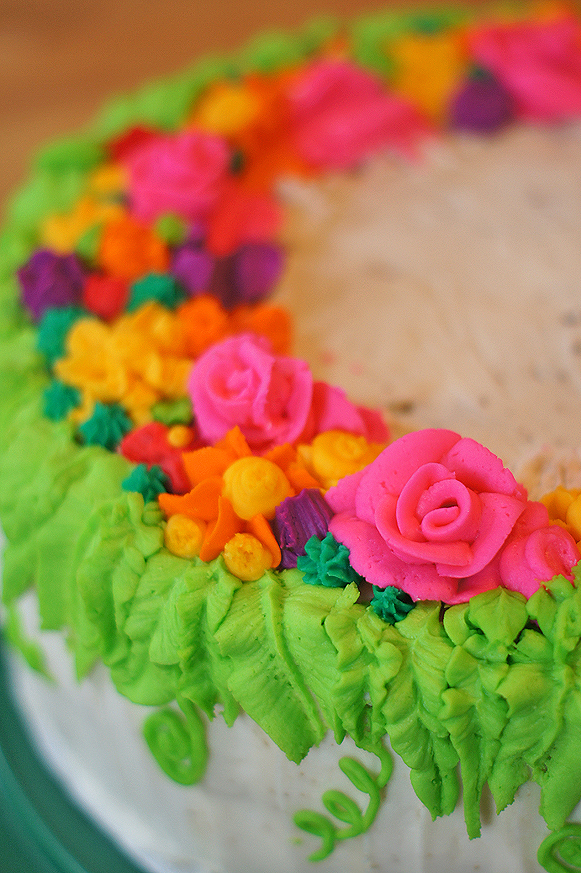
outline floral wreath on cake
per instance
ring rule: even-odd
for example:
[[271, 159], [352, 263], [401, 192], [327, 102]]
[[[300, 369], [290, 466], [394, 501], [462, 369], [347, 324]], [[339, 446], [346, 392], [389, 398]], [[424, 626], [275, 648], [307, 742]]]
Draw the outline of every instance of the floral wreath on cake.
[[[2, 379], [4, 384], [0, 508], [7, 539], [3, 588], [9, 638], [42, 666], [19, 628], [18, 600], [34, 579], [44, 629], [66, 628], [80, 678], [101, 658], [120, 692], [136, 702], [162, 707], [177, 700], [184, 715], [151, 720], [145, 732], [153, 751], [169, 718], [191, 752], [201, 744], [196, 707], [212, 718], [219, 702], [229, 724], [243, 708], [297, 762], [329, 729], [380, 755], [384, 764], [377, 780], [351, 769], [352, 783], [372, 797], [389, 778], [380, 740], [385, 736], [411, 769], [412, 785], [434, 816], [452, 812], [460, 795], [456, 766], [461, 763], [466, 826], [471, 837], [479, 835], [479, 798], [486, 782], [502, 810], [529, 777], [542, 785], [541, 811], [551, 829], [560, 830], [581, 795], [575, 725], [581, 724], [581, 590], [577, 585], [581, 515], [580, 493], [559, 488], [536, 503], [490, 450], [447, 429], [411, 432], [393, 441], [380, 413], [353, 404], [340, 388], [315, 380], [307, 364], [289, 355], [291, 327], [286, 311], [265, 301], [284, 269], [275, 181], [287, 173], [308, 176], [351, 168], [382, 149], [410, 156], [442, 125], [489, 134], [514, 120], [552, 122], [581, 114], [581, 26], [566, 5], [547, 4], [527, 14], [483, 22], [463, 12], [376, 16], [348, 31], [327, 20], [314, 23], [299, 35], [263, 38], [236, 58], [204, 62], [188, 75], [113, 104], [87, 135], [59, 143], [40, 154], [33, 179], [14, 200], [1, 241]], [[368, 812], [341, 832], [320, 816], [296, 821], [323, 838], [325, 855], [336, 839], [360, 832], [374, 817]], [[170, 776], [189, 784], [203, 776], [203, 763], [168, 762], [156, 751]]]

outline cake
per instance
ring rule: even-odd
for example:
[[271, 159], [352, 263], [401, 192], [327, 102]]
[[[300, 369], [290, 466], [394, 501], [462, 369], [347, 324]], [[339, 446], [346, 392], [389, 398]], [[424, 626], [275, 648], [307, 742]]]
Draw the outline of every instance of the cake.
[[376, 15], [342, 27], [326, 20], [211, 63], [110, 105], [89, 132], [48, 146], [10, 208], [1, 240], [0, 515], [7, 539], [3, 568], [4, 634], [25, 659], [12, 662], [13, 690], [37, 745], [73, 795], [146, 871], [252, 873], [313, 870], [533, 871], [578, 869], [581, 725], [578, 687], [581, 508], [578, 251], [581, 84], [581, 25], [569, 6], [551, 5], [477, 15], [462, 11]]

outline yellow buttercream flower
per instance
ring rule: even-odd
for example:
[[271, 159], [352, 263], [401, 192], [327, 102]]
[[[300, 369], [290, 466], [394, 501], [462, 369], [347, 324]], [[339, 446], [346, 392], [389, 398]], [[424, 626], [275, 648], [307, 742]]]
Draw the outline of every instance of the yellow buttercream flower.
[[311, 474], [327, 489], [336, 484], [343, 477], [359, 471], [373, 461], [384, 448], [384, 444], [369, 443], [364, 436], [359, 436], [339, 430], [331, 430], [317, 435], [310, 445], [302, 445], [298, 447], [299, 456]]
[[224, 485], [223, 494], [230, 502], [238, 518], [249, 520], [259, 514], [268, 519], [274, 518], [276, 506], [293, 493], [290, 484], [280, 467], [263, 457], [247, 456], [234, 461], [223, 474]]
[[181, 558], [191, 559], [198, 556], [204, 539], [206, 524], [200, 520], [196, 520], [182, 514], [175, 514], [168, 519], [164, 533], [164, 540], [166, 548], [173, 554]]
[[445, 116], [452, 95], [465, 70], [466, 65], [465, 52], [458, 32], [448, 31], [434, 34], [410, 34], [403, 36], [390, 45], [388, 50], [395, 63], [395, 72], [391, 83], [397, 92], [425, 111], [433, 119], [442, 120]]
[[258, 94], [251, 89], [244, 83], [238, 83], [220, 82], [211, 87], [200, 101], [192, 118], [192, 124], [197, 128], [213, 134], [224, 136], [232, 136], [244, 130], [256, 120], [262, 110], [263, 103]]
[[229, 572], [243, 581], [254, 581], [261, 578], [265, 571], [272, 567], [272, 555], [254, 535], [247, 533], [236, 533], [226, 544], [223, 551], [224, 561]]
[[83, 197], [76, 204], [70, 212], [62, 214], [52, 214], [46, 217], [40, 228], [40, 240], [42, 245], [60, 254], [67, 254], [74, 251], [84, 234], [109, 220], [113, 220], [122, 214], [122, 206], [111, 202], [101, 202], [90, 197]]
[[89, 191], [95, 195], [102, 197], [114, 197], [124, 193], [128, 185], [127, 173], [124, 167], [119, 164], [113, 163], [107, 163], [99, 166], [89, 174], [88, 181], [88, 185]]
[[187, 379], [192, 367], [192, 360], [181, 353], [184, 346], [182, 326], [177, 316], [156, 302], [152, 302], [110, 324], [106, 324], [94, 318], [80, 319], [74, 324], [67, 338], [67, 354], [55, 363], [55, 375], [65, 383], [78, 388], [82, 395], [81, 410], [75, 410], [72, 415], [74, 421], [82, 421], [81, 415], [97, 401], [105, 403], [120, 403], [128, 412], [135, 424], [141, 425], [151, 420], [151, 407], [162, 399], [178, 399], [186, 395]]
[[551, 521], [564, 526], [578, 543], [581, 541], [581, 489], [566, 489], [562, 486], [558, 486], [555, 490], [542, 497], [541, 501], [547, 508]]

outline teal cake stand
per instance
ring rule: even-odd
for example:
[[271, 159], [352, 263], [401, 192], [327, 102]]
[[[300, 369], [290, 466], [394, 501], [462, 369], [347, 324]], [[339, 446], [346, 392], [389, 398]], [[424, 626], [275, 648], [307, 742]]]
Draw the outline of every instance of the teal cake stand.
[[4, 873], [144, 873], [124, 855], [74, 804], [56, 780], [45, 767], [32, 746], [11, 695], [3, 640], [0, 635], [0, 870]]

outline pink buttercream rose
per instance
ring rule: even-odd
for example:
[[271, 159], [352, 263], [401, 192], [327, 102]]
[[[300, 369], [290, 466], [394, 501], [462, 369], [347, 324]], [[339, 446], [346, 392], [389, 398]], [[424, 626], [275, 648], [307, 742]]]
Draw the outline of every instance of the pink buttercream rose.
[[235, 425], [239, 427], [253, 450], [259, 452], [266, 451], [275, 445], [296, 441], [304, 430], [311, 406], [313, 387], [313, 379], [308, 365], [301, 360], [274, 354], [267, 339], [250, 334], [241, 334], [214, 345], [197, 360], [190, 377], [189, 386], [195, 416], [200, 434], [206, 442], [213, 443], [220, 439]]
[[209, 444], [221, 439], [233, 426], [239, 426], [254, 452], [264, 452], [276, 445], [312, 440], [317, 434], [330, 429], [340, 429], [366, 437], [369, 441], [384, 442], [388, 437], [388, 431], [379, 413], [352, 404], [342, 390], [314, 380], [308, 365], [302, 360], [274, 354], [268, 339], [251, 334], [242, 334], [227, 339], [211, 347], [196, 362], [189, 380], [189, 388], [200, 436]]
[[[578, 553], [564, 540], [555, 548], [555, 538], [562, 536], [544, 524], [549, 520], [527, 498], [526, 492], [496, 456], [475, 441], [446, 430], [424, 430], [407, 435], [388, 446], [375, 461], [361, 472], [345, 478], [327, 492], [326, 499], [336, 515], [329, 526], [332, 534], [349, 548], [353, 567], [372, 584], [382, 588], [392, 584], [404, 590], [415, 600], [441, 600], [449, 604], [464, 602], [474, 595], [503, 583], [503, 573], [510, 586], [526, 594], [553, 575], [553, 567], [568, 568], [578, 560]], [[509, 544], [516, 557], [525, 550], [534, 530], [535, 541], [528, 547], [531, 559], [527, 569], [520, 565], [517, 573], [511, 555], [503, 562], [503, 548]], [[538, 556], [549, 539], [551, 543], [544, 565]], [[524, 515], [522, 528], [516, 525]]]
[[381, 148], [388, 147], [410, 154], [418, 140], [428, 132], [429, 125], [416, 109], [400, 98], [387, 92], [379, 79], [346, 60], [338, 59], [324, 59], [311, 64], [294, 82], [289, 93], [291, 130], [299, 153], [310, 165], [326, 168], [341, 169], [350, 167]]
[[164, 213], [173, 213], [187, 220], [194, 222], [205, 219], [217, 203], [225, 187], [230, 158], [229, 149], [224, 140], [219, 137], [195, 131], [187, 131], [182, 133], [153, 136], [146, 139], [128, 152], [123, 161], [128, 171], [130, 207], [138, 219], [151, 222]]
[[552, 20], [504, 24], [479, 28], [470, 37], [469, 41], [474, 60], [491, 71], [512, 96], [515, 102], [518, 116], [528, 120], [557, 121], [573, 117], [581, 111], [581, 28], [573, 16], [563, 16]]
[[518, 591], [528, 598], [538, 589], [540, 582], [547, 581], [560, 573], [570, 580], [573, 578], [572, 569], [581, 559], [581, 555], [573, 537], [561, 525], [551, 524], [546, 506], [537, 502], [529, 502], [526, 509], [517, 522], [500, 556], [499, 570], [503, 586]]

